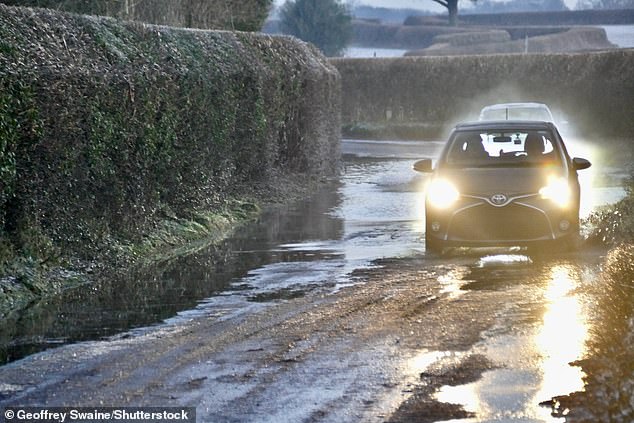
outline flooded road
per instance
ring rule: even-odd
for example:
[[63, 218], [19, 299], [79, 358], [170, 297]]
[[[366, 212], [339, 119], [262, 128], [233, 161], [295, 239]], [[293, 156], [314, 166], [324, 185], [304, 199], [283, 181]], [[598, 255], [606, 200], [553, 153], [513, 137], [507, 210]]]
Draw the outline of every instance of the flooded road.
[[411, 170], [412, 158], [434, 156], [442, 143], [437, 142], [421, 143], [369, 142], [344, 143], [350, 154], [345, 162], [345, 171], [340, 181], [334, 181], [306, 201], [265, 211], [257, 222], [241, 229], [220, 246], [202, 250], [188, 257], [118, 279], [76, 289], [31, 305], [26, 311], [9, 316], [0, 330], [0, 362], [8, 362], [41, 350], [79, 341], [104, 338], [136, 328], [140, 328], [202, 313], [216, 303], [239, 302], [255, 303], [299, 296], [315, 288], [351, 284], [349, 272], [367, 266], [376, 258], [400, 256], [422, 251], [420, 219], [423, 218], [416, 176]]
[[[463, 421], [558, 421], [540, 402], [584, 388], [581, 371], [567, 364], [582, 357], [592, 320], [586, 287], [596, 283], [605, 251], [587, 248], [573, 254], [534, 257], [513, 249], [456, 252], [444, 258], [427, 256], [424, 247], [422, 193], [425, 177], [410, 170], [415, 159], [437, 156], [441, 142], [349, 141], [343, 142], [344, 170], [342, 177], [307, 201], [264, 213], [258, 222], [239, 231], [223, 248], [207, 249], [144, 274], [73, 291], [31, 307], [27, 312], [13, 317], [0, 330], [5, 360], [13, 360], [52, 346], [70, 344], [0, 367], [0, 405], [21, 404], [111, 405], [164, 403], [196, 405], [203, 421], [430, 421], [459, 419]], [[623, 194], [617, 169], [581, 182], [593, 187], [585, 193], [584, 214], [599, 205], [618, 200]], [[64, 395], [52, 380], [64, 380]], [[96, 374], [106, 382], [95, 388]]]

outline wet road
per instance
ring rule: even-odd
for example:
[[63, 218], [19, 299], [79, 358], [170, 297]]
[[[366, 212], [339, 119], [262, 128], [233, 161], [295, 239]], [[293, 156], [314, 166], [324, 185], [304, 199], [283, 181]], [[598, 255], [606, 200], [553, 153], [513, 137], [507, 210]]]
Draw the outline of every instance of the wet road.
[[[6, 355], [20, 356], [45, 346], [106, 337], [104, 342], [87, 342], [55, 349], [0, 368], [0, 406], [11, 404], [153, 404], [158, 398], [172, 404], [197, 404], [202, 421], [411, 421], [413, 410], [427, 410], [426, 421], [419, 412], [416, 422], [470, 417], [470, 421], [557, 421], [538, 403], [582, 388], [582, 373], [567, 363], [581, 357], [593, 321], [585, 288], [597, 282], [603, 251], [588, 249], [562, 256], [530, 257], [516, 250], [466, 251], [440, 259], [425, 256], [422, 228], [422, 189], [424, 177], [411, 171], [413, 160], [436, 155], [440, 143], [345, 141], [344, 176], [309, 201], [266, 213], [258, 223], [238, 233], [226, 250], [204, 250], [188, 258], [127, 280], [79, 290], [37, 305], [2, 329]], [[582, 183], [595, 185], [587, 193], [584, 214], [597, 205], [616, 200], [622, 193], [617, 170], [600, 180], [591, 174]], [[129, 380], [135, 366], [117, 354], [133, 356], [152, 350], [152, 359], [141, 359], [143, 375], [132, 388]], [[113, 381], [97, 393], [89, 383], [101, 375]], [[79, 374], [56, 365], [70, 359], [85, 370]], [[62, 396], [50, 380], [69, 380]], [[173, 339], [171, 350], [160, 339]], [[185, 347], [189, 342], [198, 346], [197, 350]]]
[[41, 350], [74, 342], [104, 338], [137, 328], [140, 333], [148, 326], [202, 313], [216, 303], [259, 303], [300, 296], [314, 288], [332, 284], [344, 286], [350, 283], [349, 273], [356, 268], [368, 266], [374, 258], [399, 256], [424, 251], [420, 236], [420, 178], [411, 171], [412, 160], [420, 156], [429, 157], [435, 154], [441, 144], [433, 142], [420, 145], [394, 142], [346, 143], [349, 154], [344, 176], [319, 192], [311, 199], [288, 206], [266, 211], [257, 223], [241, 229], [218, 248], [204, 249], [190, 256], [124, 277], [81, 288], [32, 304], [26, 311], [9, 316], [0, 327], [0, 362], [12, 361]]

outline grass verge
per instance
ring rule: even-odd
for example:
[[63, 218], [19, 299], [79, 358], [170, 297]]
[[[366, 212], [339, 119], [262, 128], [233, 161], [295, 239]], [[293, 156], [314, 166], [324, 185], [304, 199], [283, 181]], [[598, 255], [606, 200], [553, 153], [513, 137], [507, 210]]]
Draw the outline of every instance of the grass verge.
[[[97, 278], [114, 273], [164, 263], [193, 253], [225, 239], [240, 226], [246, 224], [256, 218], [260, 212], [260, 207], [251, 201], [230, 200], [222, 207], [213, 211], [197, 212], [187, 219], [174, 216], [163, 219], [156, 225], [155, 229], [147, 234], [138, 242], [111, 240], [108, 250], [102, 256], [87, 260], [59, 256], [54, 260], [44, 262], [35, 258], [13, 254], [13, 259], [3, 262], [3, 272], [6, 276], [0, 279], [0, 318], [37, 300], [83, 284], [94, 282]], [[0, 242], [0, 248], [10, 248], [5, 244]]]

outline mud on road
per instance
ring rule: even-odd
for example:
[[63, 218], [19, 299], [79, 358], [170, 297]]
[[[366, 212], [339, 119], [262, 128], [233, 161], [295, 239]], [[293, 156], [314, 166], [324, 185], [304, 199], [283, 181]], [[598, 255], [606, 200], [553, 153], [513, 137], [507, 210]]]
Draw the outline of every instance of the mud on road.
[[[479, 379], [482, 373], [514, 365], [513, 360], [493, 354], [483, 344], [487, 338], [500, 339], [501, 333], [517, 332], [523, 335], [542, 323], [544, 312], [544, 274], [551, 275], [553, 267], [569, 265], [567, 257], [539, 264], [521, 256], [500, 256], [504, 264], [489, 265], [491, 256], [471, 256], [435, 259], [423, 256], [379, 260], [373, 268], [355, 271], [356, 284], [342, 288], [324, 286], [300, 298], [281, 301], [243, 313], [231, 313], [229, 308], [162, 327], [140, 335], [124, 335], [108, 341], [81, 343], [43, 352], [0, 368], [0, 406], [29, 405], [66, 406], [126, 406], [153, 405], [196, 406], [198, 421], [221, 422], [241, 421], [276, 422], [321, 421], [356, 421], [429, 422], [454, 418], [475, 417], [479, 414], [465, 405], [442, 401], [437, 394], [442, 387], [468, 384]], [[550, 398], [532, 398], [531, 384], [520, 381], [525, 387], [520, 396], [536, 408], [521, 406], [519, 411], [496, 411], [500, 417], [513, 415], [526, 421], [542, 421], [535, 413], [539, 403]], [[477, 276], [486, 268], [486, 284]], [[550, 411], [541, 407], [546, 417]]]

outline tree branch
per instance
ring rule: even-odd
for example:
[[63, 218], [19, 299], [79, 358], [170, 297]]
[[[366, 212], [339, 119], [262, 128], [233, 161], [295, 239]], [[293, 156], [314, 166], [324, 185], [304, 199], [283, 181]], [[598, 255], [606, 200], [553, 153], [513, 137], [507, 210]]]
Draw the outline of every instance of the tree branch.
[[444, 7], [448, 8], [448, 2], [445, 0], [431, 0], [443, 6]]

